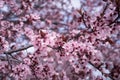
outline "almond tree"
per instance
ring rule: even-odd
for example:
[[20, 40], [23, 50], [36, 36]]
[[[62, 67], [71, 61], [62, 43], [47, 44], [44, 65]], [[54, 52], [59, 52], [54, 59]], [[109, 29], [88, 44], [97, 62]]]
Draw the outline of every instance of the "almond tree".
[[0, 0], [0, 80], [119, 80], [120, 78], [120, 20], [120, 0]]

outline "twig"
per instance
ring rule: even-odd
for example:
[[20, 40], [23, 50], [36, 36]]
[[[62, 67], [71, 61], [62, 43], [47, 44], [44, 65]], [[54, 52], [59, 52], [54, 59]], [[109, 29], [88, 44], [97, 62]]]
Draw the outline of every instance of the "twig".
[[118, 15], [117, 18], [114, 18], [116, 19], [107, 25], [110, 26], [117, 21], [120, 17], [120, 15]]
[[[96, 69], [103, 74], [105, 74], [103, 72], [92, 63], [89, 61], [88, 63], [94, 67]], [[111, 80], [115, 80], [112, 76], [108, 75], [108, 76]]]
[[11, 57], [16, 60], [20, 62], [24, 62], [20, 60], [15, 57], [11, 54], [10, 55]]
[[105, 7], [104, 8], [102, 14], [101, 12], [101, 17], [103, 17], [109, 5], [109, 3], [106, 3]]
[[8, 54], [6, 54], [7, 59], [8, 63], [9, 67], [10, 65], [10, 70], [12, 70], [12, 66], [10, 61], [9, 58]]
[[[89, 60], [86, 62], [89, 64], [101, 73], [104, 74], [101, 70], [97, 67]], [[109, 75], [108, 77], [112, 80], [116, 80], [111, 76]], [[80, 54], [78, 52], [77, 56], [78, 54], [79, 60], [80, 58]], [[87, 57], [86, 55], [87, 59], [89, 58]], [[106, 76], [104, 75], [103, 75], [104, 77]]]
[[83, 22], [87, 29], [88, 28], [91, 27], [87, 25], [84, 17], [84, 14], [81, 14]]
[[4, 54], [12, 54], [12, 53], [21, 51], [27, 49], [31, 47], [33, 47], [33, 45], [27, 45], [29, 46], [25, 46], [14, 50], [5, 51]]

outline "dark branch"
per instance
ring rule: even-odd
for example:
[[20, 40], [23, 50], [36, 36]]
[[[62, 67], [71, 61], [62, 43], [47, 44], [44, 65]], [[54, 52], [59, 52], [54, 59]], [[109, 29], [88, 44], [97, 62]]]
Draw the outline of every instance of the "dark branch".
[[106, 3], [105, 7], [104, 8], [102, 14], [101, 12], [101, 17], [103, 17], [109, 5], [109, 3]]
[[115, 18], [116, 19], [107, 25], [110, 26], [115, 23], [117, 22], [117, 21], [120, 17], [120, 15], [119, 15]]
[[17, 52], [28, 49], [29, 48], [34, 46], [32, 45], [27, 45], [29, 46], [25, 46], [18, 49], [6, 51], [5, 50], [4, 54], [11, 54], [15, 52]]
[[[92, 63], [89, 61], [88, 63], [94, 67], [96, 69], [103, 74], [104, 74], [101, 70]], [[116, 80], [111, 76], [109, 75], [108, 77], [112, 80]]]

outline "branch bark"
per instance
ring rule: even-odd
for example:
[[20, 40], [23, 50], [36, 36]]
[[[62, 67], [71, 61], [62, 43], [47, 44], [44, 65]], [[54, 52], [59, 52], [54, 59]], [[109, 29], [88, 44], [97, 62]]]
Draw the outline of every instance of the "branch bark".
[[33, 45], [28, 45], [14, 50], [5, 51], [4, 54], [12, 54], [12, 53], [21, 51], [27, 49], [31, 47], [33, 47]]
[[[104, 75], [104, 73], [92, 63], [89, 61], [88, 63], [92, 66], [97, 70], [102, 73], [103, 77]], [[112, 80], [116, 80], [110, 75], [107, 76]]]

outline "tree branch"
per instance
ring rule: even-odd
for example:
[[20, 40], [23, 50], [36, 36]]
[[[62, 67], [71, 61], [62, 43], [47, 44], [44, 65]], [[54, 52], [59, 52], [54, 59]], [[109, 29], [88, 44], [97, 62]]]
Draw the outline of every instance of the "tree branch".
[[12, 54], [12, 53], [21, 51], [27, 49], [31, 47], [33, 47], [33, 45], [27, 45], [29, 46], [25, 46], [14, 50], [5, 51], [4, 54]]
[[[101, 70], [92, 63], [89, 61], [88, 63], [92, 66], [97, 70], [103, 74], [104, 74]], [[115, 80], [112, 76], [108, 75], [108, 76], [111, 80]]]
[[110, 26], [115, 23], [116, 23], [116, 22], [120, 17], [120, 15], [119, 15], [115, 18], [116, 19], [107, 25]]
[[109, 3], [106, 3], [105, 7], [104, 7], [103, 11], [100, 15], [102, 16], [100, 17], [103, 17], [109, 5]]

